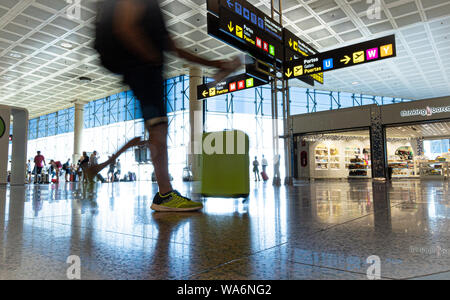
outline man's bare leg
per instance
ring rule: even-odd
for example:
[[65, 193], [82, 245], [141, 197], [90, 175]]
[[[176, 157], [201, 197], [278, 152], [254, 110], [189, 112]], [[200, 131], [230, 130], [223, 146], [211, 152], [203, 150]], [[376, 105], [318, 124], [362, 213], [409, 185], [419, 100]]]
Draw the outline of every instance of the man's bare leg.
[[88, 182], [93, 182], [98, 173], [114, 161], [124, 152], [130, 148], [137, 145], [141, 142], [141, 138], [140, 137], [136, 137], [129, 141], [106, 161], [100, 164], [87, 167], [84, 170], [85, 177], [87, 178]]
[[165, 194], [173, 190], [172, 186], [170, 182], [170, 177], [168, 167], [168, 156], [167, 143], [168, 123], [164, 122], [154, 125], [146, 125], [150, 137], [149, 141], [145, 141], [150, 149], [151, 157], [160, 193]]

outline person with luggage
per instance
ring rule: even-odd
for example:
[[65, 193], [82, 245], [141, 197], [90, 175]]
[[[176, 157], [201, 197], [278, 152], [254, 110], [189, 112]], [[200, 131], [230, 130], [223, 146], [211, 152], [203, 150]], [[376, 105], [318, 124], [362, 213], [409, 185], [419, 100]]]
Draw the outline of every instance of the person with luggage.
[[255, 175], [255, 181], [260, 181], [259, 168], [259, 163], [256, 156], [255, 155], [255, 160], [253, 162], [253, 171]]
[[267, 181], [269, 178], [266, 172], [267, 166], [268, 166], [268, 162], [266, 158], [265, 158], [263, 154], [262, 157], [262, 163], [261, 161], [262, 169], [263, 169], [261, 173], [261, 178], [262, 176], [263, 181]]
[[37, 154], [34, 159], [35, 169], [35, 173], [34, 184], [43, 182], [41, 176], [43, 168], [45, 165], [45, 158], [41, 153], [40, 151], [37, 151]]
[[95, 48], [100, 55], [100, 59], [104, 67], [115, 73], [123, 75], [124, 82], [128, 84], [140, 103], [146, 128], [149, 133], [149, 140], [142, 143], [149, 147], [159, 189], [154, 198], [151, 208], [157, 211], [189, 211], [202, 209], [203, 205], [193, 201], [174, 190], [171, 184], [168, 168], [168, 152], [167, 145], [168, 127], [167, 108], [164, 101], [164, 79], [163, 75], [164, 57], [164, 52], [173, 52], [179, 57], [198, 64], [218, 68], [221, 75], [233, 72], [240, 66], [240, 60], [227, 61], [223, 60], [212, 61], [198, 57], [177, 46], [169, 34], [158, 1], [150, 0], [105, 0], [99, 7], [99, 11], [97, 15], [96, 29]]
[[53, 183], [59, 183], [59, 177], [61, 168], [62, 170], [62, 165], [60, 161], [54, 161], [53, 159], [51, 160], [50, 161], [50, 165], [52, 169], [53, 167], [52, 178], [52, 182], [53, 180], [53, 172], [56, 176], [56, 181]]

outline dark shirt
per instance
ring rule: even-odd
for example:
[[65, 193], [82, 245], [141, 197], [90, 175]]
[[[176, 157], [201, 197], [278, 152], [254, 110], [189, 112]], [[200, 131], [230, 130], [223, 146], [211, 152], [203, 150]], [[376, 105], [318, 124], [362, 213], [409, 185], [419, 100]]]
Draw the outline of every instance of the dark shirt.
[[[106, 0], [99, 5], [96, 26], [96, 36], [94, 48], [99, 52], [103, 65], [107, 68], [114, 72], [121, 73], [125, 70], [146, 64], [136, 54], [125, 47], [123, 43], [113, 32], [114, 13], [118, 0]], [[169, 36], [161, 10], [159, 6], [158, 0], [133, 0], [139, 3], [145, 5], [143, 16], [139, 23], [150, 40], [155, 49], [160, 52], [160, 56], [163, 57], [163, 52], [169, 49]]]

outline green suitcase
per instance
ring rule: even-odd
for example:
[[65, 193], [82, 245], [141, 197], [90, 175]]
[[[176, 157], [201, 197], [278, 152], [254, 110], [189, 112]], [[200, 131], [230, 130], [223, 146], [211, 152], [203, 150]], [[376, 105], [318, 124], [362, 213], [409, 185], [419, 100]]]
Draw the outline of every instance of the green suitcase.
[[250, 191], [250, 180], [249, 167], [250, 163], [249, 154], [249, 139], [248, 135], [241, 131], [237, 130], [227, 131], [204, 133], [203, 136], [201, 166], [201, 194], [205, 197], [214, 197], [247, 198]]

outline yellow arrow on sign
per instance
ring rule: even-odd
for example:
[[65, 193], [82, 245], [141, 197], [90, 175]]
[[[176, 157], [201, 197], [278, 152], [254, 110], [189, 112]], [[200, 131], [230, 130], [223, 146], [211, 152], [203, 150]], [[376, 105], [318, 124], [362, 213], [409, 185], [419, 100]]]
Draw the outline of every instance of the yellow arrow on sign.
[[233, 28], [232, 23], [231, 20], [229, 24], [228, 23], [228, 28], [230, 31], [231, 32], [235, 31], [234, 30], [234, 26]]
[[208, 92], [206, 89], [205, 92], [204, 90], [202, 94], [204, 98], [205, 97], [206, 97], [207, 94], [208, 96]]
[[347, 64], [351, 61], [351, 57], [350, 57], [346, 55], [344, 59], [343, 59], [340, 61], [344, 63]]
[[292, 73], [288, 67], [287, 73], [286, 71], [285, 75], [289, 78], [292, 76]]

